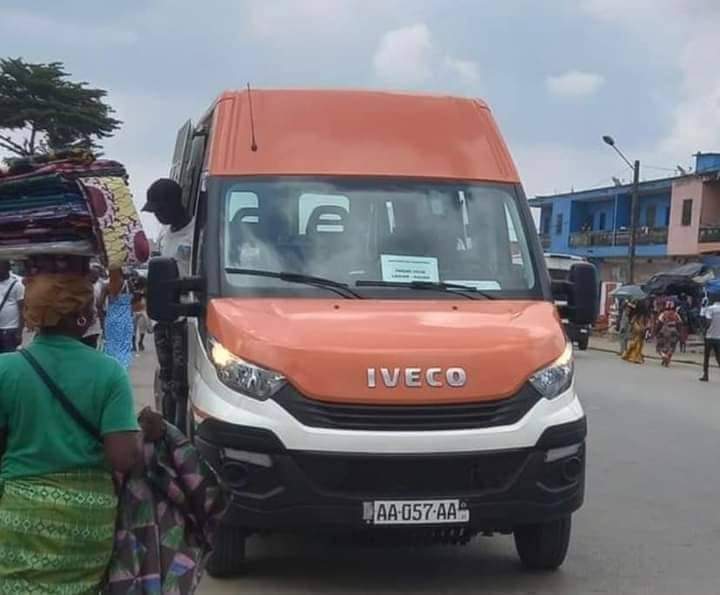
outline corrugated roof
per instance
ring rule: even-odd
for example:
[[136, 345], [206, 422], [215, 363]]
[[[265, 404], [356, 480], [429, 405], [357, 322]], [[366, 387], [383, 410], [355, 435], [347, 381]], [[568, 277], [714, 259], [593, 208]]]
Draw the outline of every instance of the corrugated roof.
[[[567, 198], [591, 200], [605, 198], [610, 198], [620, 194], [629, 194], [632, 190], [632, 184], [624, 184], [619, 186], [608, 186], [599, 188], [549, 195], [539, 195], [530, 199], [530, 203], [535, 203], [550, 202], [556, 199], [562, 199]], [[671, 186], [673, 182], [691, 176], [673, 176], [675, 177], [662, 178], [640, 182], [639, 187], [640, 193], [645, 193]]]
[[212, 175], [323, 175], [378, 176], [519, 182], [518, 174], [487, 105], [479, 100], [442, 96], [363, 91], [309, 90], [252, 90], [251, 94], [258, 151], [252, 151], [248, 91], [225, 92], [217, 101], [213, 125], [208, 171]]

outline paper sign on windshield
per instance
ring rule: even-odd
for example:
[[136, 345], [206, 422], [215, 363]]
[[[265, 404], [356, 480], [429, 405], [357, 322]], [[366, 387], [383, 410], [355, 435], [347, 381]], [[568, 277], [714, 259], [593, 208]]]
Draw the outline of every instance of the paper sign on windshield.
[[421, 257], [394, 255], [388, 255], [382, 254], [381, 258], [382, 280], [390, 282], [411, 282], [415, 281], [426, 282], [439, 282], [438, 258], [432, 257]]

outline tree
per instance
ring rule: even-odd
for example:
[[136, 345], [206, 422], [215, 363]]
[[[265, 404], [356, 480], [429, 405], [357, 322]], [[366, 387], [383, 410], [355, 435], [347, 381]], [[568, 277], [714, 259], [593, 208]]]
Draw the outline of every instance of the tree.
[[103, 101], [107, 94], [103, 89], [89, 88], [87, 82], [71, 82], [62, 62], [42, 64], [25, 63], [21, 58], [0, 59], [0, 147], [19, 156], [28, 156], [38, 152], [46, 152], [70, 146], [92, 148], [97, 148], [97, 141], [111, 136], [121, 125], [120, 121], [112, 117], [114, 110]]

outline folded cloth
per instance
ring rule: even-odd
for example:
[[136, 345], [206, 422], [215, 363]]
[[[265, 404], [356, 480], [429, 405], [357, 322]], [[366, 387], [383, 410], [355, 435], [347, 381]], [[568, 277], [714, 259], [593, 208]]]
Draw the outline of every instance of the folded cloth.
[[149, 256], [149, 245], [143, 229], [129, 189], [123, 178], [116, 176], [103, 176], [101, 177], [83, 177], [77, 181], [85, 191], [97, 224], [98, 236], [107, 259], [107, 265], [111, 270], [145, 262]]
[[98, 160], [89, 164], [81, 163], [71, 160], [53, 162], [26, 173], [0, 177], [0, 184], [30, 180], [40, 176], [55, 175], [61, 175], [66, 178], [71, 179], [86, 176], [109, 175], [116, 175], [123, 178], [127, 177], [127, 173], [123, 165], [118, 162], [110, 160]]
[[68, 148], [41, 154], [33, 155], [26, 157], [13, 158], [6, 160], [8, 166], [6, 175], [11, 176], [21, 174], [30, 173], [52, 162], [65, 161], [70, 161], [79, 163], [90, 164], [95, 161], [95, 157], [93, 153], [87, 149], [79, 148]]
[[174, 426], [167, 423], [165, 433], [153, 442], [146, 443], [144, 450], [145, 472], [143, 476], [131, 476], [126, 479], [119, 493], [120, 505], [113, 557], [109, 569], [105, 595], [144, 595], [164, 593], [182, 595], [194, 593], [203, 573], [213, 534], [226, 508], [227, 499], [213, 471], [190, 441]]
[[149, 256], [149, 243], [145, 235], [127, 184], [127, 172], [121, 163], [109, 160], [97, 160], [88, 152], [72, 150], [46, 156], [35, 156], [29, 159], [13, 161], [7, 175], [0, 175], [0, 255], [6, 254], [8, 245], [19, 249], [21, 241], [52, 243], [67, 241], [91, 243], [98, 247], [102, 262], [112, 270], [145, 262]]

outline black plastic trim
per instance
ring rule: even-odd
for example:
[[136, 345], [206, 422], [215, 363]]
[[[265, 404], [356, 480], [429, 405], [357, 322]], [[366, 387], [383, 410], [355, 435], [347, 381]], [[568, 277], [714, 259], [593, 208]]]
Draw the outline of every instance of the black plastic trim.
[[269, 454], [285, 452], [286, 448], [280, 439], [271, 431], [266, 429], [244, 426], [229, 423], [213, 418], [208, 418], [199, 425], [197, 432], [197, 436], [205, 441], [219, 446]]
[[538, 441], [536, 448], [546, 450], [550, 448], [555, 448], [577, 444], [583, 442], [587, 435], [587, 418], [583, 417], [575, 421], [550, 427], [545, 430]]
[[307, 398], [291, 385], [285, 386], [273, 399], [302, 424], [310, 427], [367, 431], [429, 431], [475, 429], [511, 425], [523, 418], [542, 397], [530, 384], [525, 384], [517, 394], [502, 400], [457, 404], [401, 405], [375, 405], [328, 403]]

